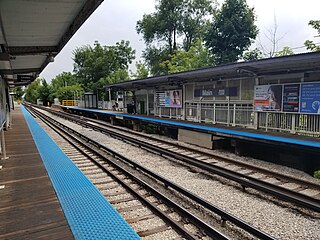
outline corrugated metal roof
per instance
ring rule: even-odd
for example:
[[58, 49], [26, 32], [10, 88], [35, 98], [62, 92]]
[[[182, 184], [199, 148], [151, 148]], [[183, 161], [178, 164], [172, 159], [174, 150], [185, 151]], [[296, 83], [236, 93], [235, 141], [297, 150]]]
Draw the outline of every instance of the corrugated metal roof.
[[199, 81], [218, 80], [228, 78], [251, 77], [256, 77], [270, 75], [274, 75], [292, 73], [300, 73], [316, 71], [320, 71], [320, 52], [316, 52], [312, 53], [307, 53], [271, 58], [247, 62], [239, 62], [205, 68], [188, 71], [165, 75], [133, 80], [115, 84], [107, 85], [106, 88], [124, 89], [128, 90], [137, 88], [158, 86], [162, 84], [171, 83], [183, 83], [193, 81]]
[[[52, 59], [64, 46], [72, 36], [91, 14], [104, 0], [0, 0], [0, 7], [0, 73], [5, 79], [7, 74], [32, 74], [35, 78]], [[10, 64], [3, 64], [6, 60]]]

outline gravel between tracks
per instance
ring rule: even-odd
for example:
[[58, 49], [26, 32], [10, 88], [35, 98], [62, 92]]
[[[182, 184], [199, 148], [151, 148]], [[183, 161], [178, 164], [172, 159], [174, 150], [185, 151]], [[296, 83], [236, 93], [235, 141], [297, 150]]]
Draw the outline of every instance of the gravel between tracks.
[[[293, 210], [289, 206], [288, 208], [280, 206], [251, 194], [243, 193], [240, 188], [236, 188], [230, 185], [226, 185], [214, 180], [200, 173], [191, 172], [188, 168], [175, 164], [164, 158], [147, 152], [143, 150], [89, 129], [84, 128], [68, 121], [55, 117], [55, 119], [63, 123], [89, 137], [135, 161], [182, 186], [203, 198], [235, 215], [253, 225], [267, 232], [273, 236], [280, 239], [293, 239], [297, 240], [316, 239], [320, 239], [320, 219], [305, 215]], [[290, 170], [290, 173], [310, 180], [308, 176], [296, 170], [280, 166], [274, 164], [270, 164], [270, 168], [279, 171], [286, 171]], [[267, 167], [269, 163], [253, 160], [255, 164]], [[319, 213], [314, 215], [319, 217]]]

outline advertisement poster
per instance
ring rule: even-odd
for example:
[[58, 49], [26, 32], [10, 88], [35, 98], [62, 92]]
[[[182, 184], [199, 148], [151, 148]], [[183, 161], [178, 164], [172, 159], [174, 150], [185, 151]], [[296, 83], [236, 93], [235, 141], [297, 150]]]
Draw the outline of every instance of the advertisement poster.
[[181, 108], [182, 106], [182, 90], [169, 90], [171, 91], [166, 91], [165, 96], [165, 107]]
[[256, 111], [281, 111], [282, 101], [282, 85], [258, 85], [260, 86], [255, 86], [254, 99], [254, 107]]
[[287, 84], [289, 85], [284, 85], [283, 94], [283, 112], [299, 112], [299, 102], [300, 88], [300, 84]]
[[163, 91], [159, 92], [156, 92], [155, 97], [156, 98], [155, 101], [158, 107], [159, 106], [165, 106], [166, 104], [165, 105], [166, 101], [166, 93]]
[[320, 83], [313, 83], [309, 84], [301, 84], [300, 106], [300, 112], [303, 113], [309, 113], [320, 114]]

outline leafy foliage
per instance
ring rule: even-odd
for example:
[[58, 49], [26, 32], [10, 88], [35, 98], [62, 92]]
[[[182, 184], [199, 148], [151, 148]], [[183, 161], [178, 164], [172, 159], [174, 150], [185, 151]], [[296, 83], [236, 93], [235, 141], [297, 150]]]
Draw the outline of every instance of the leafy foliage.
[[202, 44], [200, 40], [201, 39], [197, 39], [192, 45], [188, 51], [181, 50], [177, 50], [174, 55], [172, 55], [171, 59], [163, 62], [159, 65], [165, 67], [168, 69], [168, 73], [172, 73], [184, 71], [191, 70], [203, 67], [210, 66], [212, 62], [210, 55], [208, 51]]
[[258, 33], [258, 29], [254, 23], [255, 19], [254, 10], [253, 8], [249, 8], [245, 0], [226, 0], [221, 9], [216, 13], [215, 18], [208, 31], [205, 39], [206, 45], [214, 56], [217, 64], [228, 63], [237, 61], [248, 48], [256, 37]]
[[39, 88], [38, 89], [39, 98], [43, 101], [44, 106], [47, 106], [50, 101], [49, 97], [50, 97], [51, 92], [51, 88], [48, 84], [45, 79], [42, 79], [41, 82], [41, 84]]
[[29, 102], [36, 103], [38, 98], [40, 97], [39, 90], [41, 86], [40, 84], [42, 79], [38, 78], [32, 82], [28, 87], [26, 91], [25, 100]]
[[[308, 50], [315, 52], [316, 51], [320, 51], [320, 46], [315, 43], [314, 42], [310, 40], [306, 40], [304, 44]], [[313, 27], [314, 29], [318, 31], [318, 35], [320, 36], [320, 20], [310, 20], [309, 23], [309, 25]]]
[[183, 38], [183, 50], [188, 51], [192, 45], [193, 41], [197, 39], [203, 40], [206, 31], [209, 25], [208, 17], [213, 15], [215, 8], [215, 1], [205, 0], [193, 0], [189, 1], [184, 1], [184, 5], [183, 9], [181, 25], [181, 31], [184, 35]]
[[170, 52], [168, 48], [164, 47], [157, 48], [152, 46], [150, 46], [146, 48], [147, 49], [143, 52], [143, 56], [150, 71], [153, 76], [155, 76], [168, 73], [168, 71], [165, 66], [159, 64], [167, 60], [170, 60]]
[[246, 61], [250, 61], [257, 60], [263, 58], [263, 54], [262, 51], [257, 48], [256, 48], [253, 50], [244, 52], [243, 56], [243, 60]]
[[14, 90], [15, 95], [14, 98], [16, 100], [21, 100], [23, 95], [25, 92], [21, 87], [16, 87]]
[[163, 62], [169, 61], [176, 51], [181, 50], [181, 46], [187, 52], [195, 39], [203, 39], [204, 33], [208, 25], [208, 16], [212, 15], [215, 1], [205, 0], [158, 0], [156, 6], [156, 12], [144, 15], [142, 20], [138, 21], [136, 27], [137, 32], [142, 35], [147, 47], [143, 54], [143, 55], [152, 75], [158, 75], [168, 73], [169, 70], [159, 64]]
[[84, 92], [83, 88], [78, 84], [74, 84], [76, 85], [65, 86], [58, 88], [56, 92], [54, 92], [54, 96], [58, 98], [60, 99], [58, 100], [71, 100], [75, 98], [75, 97], [83, 94]]
[[96, 84], [99, 80], [108, 76], [118, 70], [127, 70], [129, 65], [135, 57], [135, 52], [129, 45], [129, 41], [122, 41], [113, 46], [101, 46], [99, 42], [95, 42], [94, 47], [88, 46], [84, 46], [76, 49], [73, 53], [74, 67], [74, 71], [79, 83], [83, 84], [85, 90], [96, 90]]
[[320, 179], [320, 170], [318, 170], [314, 172], [314, 177]]
[[164, 41], [169, 50], [169, 53], [173, 53], [173, 51], [177, 49], [177, 39], [180, 34], [182, 13], [184, 0], [159, 0], [156, 6], [156, 12], [151, 14], [144, 14], [143, 19], [137, 22], [136, 31], [137, 29], [138, 34], [143, 34], [143, 37], [146, 43], [149, 44], [156, 40], [160, 41]]
[[140, 61], [138, 62], [136, 62], [135, 67], [136, 65], [136, 69], [137, 69], [135, 73], [131, 73], [132, 78], [137, 79], [147, 78], [149, 75], [149, 71], [145, 63], [144, 63]]
[[276, 57], [283, 56], [293, 55], [294, 54], [293, 50], [289, 47], [287, 46], [286, 45], [283, 49], [275, 54]]

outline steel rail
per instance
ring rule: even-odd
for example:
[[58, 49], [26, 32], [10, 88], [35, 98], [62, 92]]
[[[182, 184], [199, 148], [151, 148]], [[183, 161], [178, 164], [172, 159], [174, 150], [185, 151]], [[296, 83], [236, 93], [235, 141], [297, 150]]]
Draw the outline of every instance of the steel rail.
[[[106, 157], [105, 154], [91, 148], [87, 144], [82, 142], [63, 129], [65, 127], [74, 134], [75, 131], [65, 126], [59, 129], [61, 131], [65, 134], [77, 141], [77, 143], [88, 149], [105, 161], [111, 164], [126, 175], [133, 179], [145, 188], [154, 195], [161, 199], [164, 202], [182, 215], [187, 219], [191, 220], [194, 225], [195, 225], [204, 231], [210, 236], [218, 240], [230, 240], [230, 238], [223, 234], [206, 223], [196, 216], [192, 214], [184, 208], [179, 205], [155, 189], [150, 185], [141, 179], [135, 176], [127, 170], [118, 164], [111, 160]], [[185, 230], [183, 226], [174, 220], [167, 216], [167, 214], [158, 209], [155, 205], [150, 202], [115, 175], [108, 171], [103, 165], [99, 163], [91, 156], [69, 140], [65, 137], [66, 140], [89, 158], [105, 172], [106, 172], [119, 182], [134, 195], [142, 201], [158, 215], [164, 219], [168, 223], [176, 229], [181, 234], [188, 239], [198, 239], [198, 237], [192, 235], [187, 231]], [[49, 121], [51, 120], [46, 119], [37, 112], [38, 117], [50, 125], [55, 125]], [[85, 139], [86, 137], [80, 134], [77, 134], [80, 138]], [[56, 124], [62, 126], [63, 125], [52, 119], [51, 119]], [[100, 147], [99, 143], [95, 142], [96, 147]]]
[[269, 194], [275, 196], [280, 199], [290, 202], [315, 211], [320, 213], [320, 201], [316, 199], [306, 195], [293, 191], [292, 190], [263, 181], [250, 176], [245, 175], [219, 166], [213, 165], [207, 163], [201, 162], [191, 157], [162, 148], [159, 146], [155, 146], [146, 142], [138, 140], [138, 139], [108, 130], [102, 127], [91, 124], [81, 119], [74, 119], [74, 121], [80, 122], [80, 124], [91, 128], [107, 134], [116, 138], [132, 142], [137, 145], [166, 156], [171, 157], [184, 163], [187, 163], [223, 177], [239, 183], [243, 187], [249, 187]]
[[[210, 203], [204, 199], [197, 196], [192, 193], [186, 189], [179, 186], [154, 172], [131, 160], [127, 158], [107, 147], [102, 145], [99, 143], [85, 136], [62, 124], [57, 122], [56, 120], [52, 119], [55, 122], [64, 128], [73, 133], [74, 133], [87, 142], [89, 142], [97, 147], [98, 149], [103, 150], [115, 157], [131, 165], [136, 169], [140, 169], [145, 173], [151, 176], [155, 179], [163, 183], [166, 187], [170, 187], [180, 193], [213, 212], [219, 215], [223, 221], [229, 221], [248, 232], [257, 237], [261, 239], [270, 240], [275, 239], [275, 238], [249, 224], [233, 215], [214, 205]], [[73, 136], [69, 136], [75, 139]], [[102, 157], [105, 155], [99, 155]], [[77, 139], [79, 142], [81, 141]]]
[[[244, 167], [260, 173], [268, 174], [283, 181], [288, 181], [296, 183], [302, 186], [305, 186], [309, 188], [320, 189], [320, 184], [313, 183], [305, 180], [286, 175], [273, 171], [263, 168], [257, 166], [253, 166], [252, 164], [241, 162], [225, 157], [216, 154], [204, 152], [203, 151], [191, 148], [174, 143], [170, 143], [165, 140], [156, 138], [142, 134], [137, 132], [135, 133], [131, 133], [151, 140], [160, 142], [164, 144], [169, 144], [182, 149], [206, 156], [211, 157], [215, 159], [231, 163], [241, 167]], [[67, 118], [72, 119], [75, 121], [82, 121], [83, 124], [88, 123], [85, 121], [91, 121], [109, 128], [111, 128], [108, 124], [104, 123], [100, 120], [96, 120], [96, 119], [84, 117], [64, 112], [63, 113], [50, 109], [44, 107], [36, 106], [51, 113], [59, 116], [63, 118]], [[124, 131], [124, 130], [116, 126], [111, 126], [120, 131]], [[90, 127], [92, 125], [85, 125]]]

